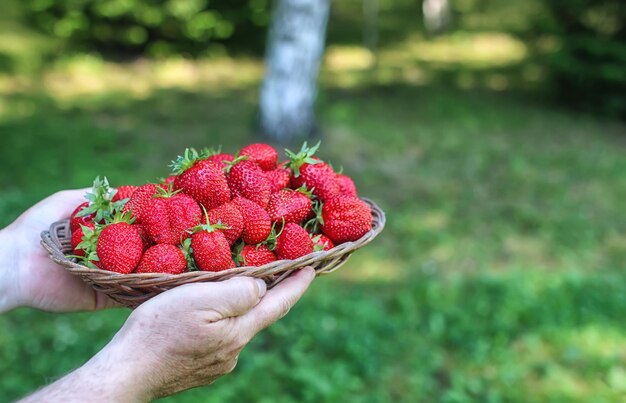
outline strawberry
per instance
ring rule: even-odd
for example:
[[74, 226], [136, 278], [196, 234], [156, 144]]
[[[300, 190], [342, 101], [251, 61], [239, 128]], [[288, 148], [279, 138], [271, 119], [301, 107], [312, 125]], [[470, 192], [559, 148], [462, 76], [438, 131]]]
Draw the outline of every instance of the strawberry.
[[143, 247], [144, 252], [147, 249], [154, 244], [151, 241], [148, 233], [144, 226], [140, 224], [133, 223], [132, 225], [137, 229], [142, 239]]
[[348, 196], [340, 196], [325, 203], [322, 208], [322, 214], [321, 230], [327, 236], [336, 244], [348, 241], [354, 241], [360, 238], [372, 228], [372, 217], [370, 208], [366, 203], [356, 197]]
[[254, 162], [246, 160], [235, 161], [233, 165], [229, 166], [228, 182], [231, 192], [234, 197], [243, 197], [256, 203], [264, 208], [267, 206], [271, 191], [269, 182], [265, 175], [264, 171]]
[[320, 200], [324, 201], [329, 200], [339, 195], [339, 186], [335, 177], [335, 173], [331, 166], [313, 156], [319, 147], [320, 143], [310, 148], [307, 147], [306, 141], [297, 155], [289, 150], [285, 150], [290, 159], [289, 168], [293, 171], [293, 175], [291, 179], [291, 188], [298, 188], [304, 185], [314, 193]]
[[154, 184], [149, 183], [141, 186], [136, 189], [131, 196], [129, 201], [124, 205], [123, 212], [130, 212], [135, 219], [135, 224], [141, 224], [143, 221], [144, 213], [147, 209], [148, 205], [152, 199], [154, 195], [158, 194], [158, 190], [160, 187]]
[[271, 193], [274, 193], [289, 186], [291, 172], [292, 171], [281, 164], [278, 168], [270, 171], [265, 171], [266, 178], [270, 184], [270, 189]]
[[314, 244], [314, 250], [317, 251], [327, 251], [331, 249], [335, 246], [332, 240], [326, 236], [322, 234], [318, 234], [316, 235], [312, 235], [312, 239]]
[[295, 223], [287, 223], [276, 239], [276, 244], [275, 251], [279, 259], [287, 259], [292, 260], [313, 252], [313, 243], [307, 231]]
[[93, 220], [96, 214], [95, 212], [87, 215], [78, 216], [78, 213], [89, 206], [89, 202], [84, 202], [77, 206], [76, 208], [72, 213], [70, 217], [70, 228], [72, 233], [77, 232], [80, 228], [81, 225], [87, 225], [91, 224], [93, 227]]
[[353, 181], [349, 176], [342, 174], [336, 174], [335, 178], [337, 183], [339, 187], [339, 194], [346, 196], [358, 197], [356, 187]]
[[151, 241], [157, 244], [165, 243], [175, 245], [179, 244], [191, 235], [186, 231], [198, 224], [202, 215], [201, 209], [197, 202], [187, 194], [181, 193], [174, 193], [158, 188], [158, 194], [149, 200], [143, 213], [142, 223]]
[[79, 256], [85, 256], [85, 251], [77, 246], [82, 242], [85, 235], [83, 227], [93, 230], [95, 226], [93, 222], [88, 222], [80, 225], [78, 229], [72, 232], [71, 241], [72, 250], [74, 255]]
[[242, 234], [244, 226], [243, 217], [236, 204], [230, 202], [222, 205], [208, 212], [208, 217], [211, 223], [216, 223], [225, 225], [227, 228], [222, 230], [230, 246], [232, 246]]
[[207, 223], [199, 226], [194, 229], [194, 233], [191, 237], [191, 247], [193, 258], [198, 269], [204, 271], [211, 271], [215, 272], [224, 270], [235, 267], [228, 241], [221, 230], [222, 226], [218, 225], [211, 225]]
[[186, 149], [184, 155], [178, 157], [176, 161], [173, 161], [172, 166], [178, 175], [174, 182], [174, 189], [179, 190], [195, 199], [199, 203], [206, 209], [210, 210], [230, 201], [231, 196], [227, 181], [221, 166], [212, 162], [205, 160], [205, 154], [199, 154], [195, 149]]
[[233, 200], [233, 202], [238, 208], [243, 218], [243, 229], [242, 238], [246, 244], [257, 244], [265, 241], [270, 234], [272, 229], [271, 221], [267, 212], [257, 204], [244, 198], [239, 197]]
[[253, 266], [258, 267], [272, 262], [277, 260], [275, 253], [268, 248], [268, 246], [261, 244], [257, 245], [244, 245], [241, 251], [238, 255], [238, 260], [241, 264], [241, 266]]
[[114, 202], [126, 199], [130, 199], [130, 198], [134, 192], [138, 187], [136, 186], [128, 185], [125, 185], [118, 187], [116, 192], [115, 193], [112, 198], [112, 202]]
[[235, 157], [231, 154], [223, 153], [220, 153], [209, 156], [206, 160], [214, 163], [223, 168], [227, 167], [229, 163], [233, 161]]
[[306, 194], [306, 189], [294, 190], [288, 189], [284, 189], [271, 195], [267, 208], [270, 218], [274, 222], [279, 222], [283, 221], [288, 222], [299, 223], [303, 221], [307, 216], [312, 207], [312, 203], [310, 199], [310, 193]]
[[239, 155], [243, 156], [247, 156], [249, 161], [256, 163], [263, 171], [269, 171], [276, 168], [278, 160], [278, 153], [272, 146], [261, 143], [254, 144], [251, 144], [246, 146], [240, 150]]
[[138, 273], [157, 273], [180, 274], [187, 271], [187, 262], [183, 253], [180, 248], [170, 244], [158, 244], [149, 248], [143, 255], [135, 272]]
[[97, 240], [96, 251], [98, 259], [97, 266], [105, 270], [126, 274], [132, 272], [137, 266], [142, 256], [143, 246], [140, 234], [136, 228], [130, 225], [129, 221], [132, 221], [129, 214], [122, 214], [115, 217], [112, 223], [106, 225], [101, 231]]

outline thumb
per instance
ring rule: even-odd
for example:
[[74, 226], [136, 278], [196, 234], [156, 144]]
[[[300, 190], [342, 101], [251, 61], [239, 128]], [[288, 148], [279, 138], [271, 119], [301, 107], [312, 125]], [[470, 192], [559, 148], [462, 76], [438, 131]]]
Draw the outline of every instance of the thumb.
[[183, 307], [185, 311], [192, 310], [208, 312], [209, 316], [208, 321], [212, 322], [231, 317], [243, 315], [259, 303], [266, 291], [266, 286], [263, 280], [246, 277], [237, 277], [219, 282], [187, 284], [165, 292], [154, 298], [145, 304], [164, 303], [169, 306], [176, 306]]
[[262, 330], [286, 315], [291, 308], [304, 294], [315, 277], [315, 271], [309, 266], [299, 270], [295, 273], [268, 292], [258, 305], [253, 308], [240, 319], [247, 323], [246, 328], [251, 332], [250, 337]]

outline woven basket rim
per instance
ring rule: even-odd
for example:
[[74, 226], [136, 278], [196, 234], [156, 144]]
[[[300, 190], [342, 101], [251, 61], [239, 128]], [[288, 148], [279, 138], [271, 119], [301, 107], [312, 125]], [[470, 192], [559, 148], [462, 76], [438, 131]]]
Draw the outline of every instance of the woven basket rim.
[[[107, 277], [107, 283], [111, 282], [120, 281], [131, 285], [135, 281], [140, 282], [142, 286], [150, 286], [153, 279], [155, 287], [164, 281], [173, 280], [183, 283], [187, 280], [211, 281], [211, 278], [224, 279], [240, 275], [251, 276], [260, 278], [267, 275], [281, 274], [285, 271], [287, 275], [293, 271], [318, 261], [341, 257], [343, 255], [351, 253], [372, 241], [383, 230], [386, 221], [385, 214], [371, 199], [361, 198], [372, 210], [372, 229], [356, 241], [342, 243], [327, 251], [314, 252], [294, 260], [279, 260], [260, 266], [241, 266], [217, 272], [201, 271], [194, 271], [178, 274], [156, 273], [135, 273], [123, 274], [95, 268], [91, 268], [78, 263], [76, 259], [67, 257], [64, 252], [63, 242], [67, 242], [67, 234], [62, 240], [58, 236], [59, 229], [69, 232], [69, 219], [57, 221], [51, 224], [48, 230], [41, 231], [41, 244], [49, 253], [50, 259], [63, 266], [69, 271], [82, 277]], [[278, 280], [282, 280], [286, 275], [284, 275]]]

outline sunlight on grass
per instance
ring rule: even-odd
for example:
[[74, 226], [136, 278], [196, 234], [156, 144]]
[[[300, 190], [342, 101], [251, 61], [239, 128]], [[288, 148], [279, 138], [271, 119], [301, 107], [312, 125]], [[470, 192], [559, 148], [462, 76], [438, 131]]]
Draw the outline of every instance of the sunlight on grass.
[[358, 70], [371, 68], [375, 60], [374, 56], [369, 50], [362, 47], [354, 46], [345, 46], [334, 45], [326, 47], [324, 59], [325, 66], [329, 71], [336, 72], [351, 70]]
[[388, 282], [400, 279], [407, 274], [406, 267], [395, 260], [381, 257], [376, 254], [371, 247], [359, 250], [353, 254], [348, 262], [334, 274], [339, 280], [357, 283], [374, 281], [379, 282]]
[[194, 61], [178, 58], [155, 61], [142, 60], [131, 63], [121, 64], [104, 61], [99, 58], [87, 55], [82, 55], [59, 63], [44, 76], [43, 85], [53, 98], [60, 100], [69, 100], [79, 97], [115, 92], [125, 93], [136, 99], [146, 98], [156, 90], [163, 89], [207, 90], [213, 93], [249, 87], [257, 84], [262, 74], [262, 67], [259, 61], [251, 59], [239, 59], [235, 60], [228, 58]]
[[587, 400], [595, 396], [616, 397], [626, 392], [626, 356], [623, 349], [626, 344], [626, 334], [614, 327], [596, 324], [578, 328], [553, 330], [542, 336], [534, 335], [527, 336], [515, 343], [515, 353], [519, 360], [530, 368], [536, 368], [535, 373], [527, 377], [525, 383], [528, 390], [538, 397], [562, 396], [570, 398]]

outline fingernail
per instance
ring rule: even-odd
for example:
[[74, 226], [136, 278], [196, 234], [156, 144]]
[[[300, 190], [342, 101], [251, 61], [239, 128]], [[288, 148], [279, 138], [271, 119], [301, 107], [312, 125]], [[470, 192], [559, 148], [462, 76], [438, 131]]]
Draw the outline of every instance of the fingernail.
[[263, 297], [265, 294], [267, 290], [267, 286], [264, 280], [260, 279], [255, 279], [259, 293], [259, 297]]
[[302, 270], [310, 272], [308, 274], [308, 275], [310, 279], [312, 279], [314, 278], [316, 274], [314, 269], [312, 267], [308, 267], [308, 266], [302, 269]]

